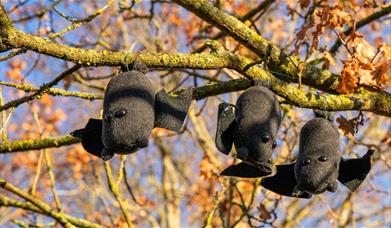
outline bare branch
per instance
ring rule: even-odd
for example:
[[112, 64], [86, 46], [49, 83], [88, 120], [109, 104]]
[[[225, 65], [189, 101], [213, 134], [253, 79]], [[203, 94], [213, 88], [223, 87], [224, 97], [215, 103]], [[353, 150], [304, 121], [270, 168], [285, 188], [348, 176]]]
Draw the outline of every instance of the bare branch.
[[70, 68], [63, 72], [53, 80], [50, 82], [40, 87], [37, 91], [32, 94], [28, 96], [22, 97], [18, 99], [9, 102], [5, 104], [0, 107], [0, 111], [8, 109], [12, 107], [16, 107], [20, 105], [21, 104], [25, 103], [34, 99], [40, 98], [46, 91], [48, 89], [55, 85], [60, 81], [70, 74], [78, 70], [81, 67], [78, 65], [76, 65], [71, 68]]
[[[389, 15], [391, 12], [391, 5], [388, 6], [380, 10], [361, 20], [355, 25], [355, 29], [357, 30], [362, 27], [386, 15]], [[331, 54], [335, 54], [338, 50], [342, 43], [340, 39], [338, 39], [332, 46], [329, 51]], [[349, 27], [346, 31], [345, 29], [344, 35], [346, 36], [350, 35], [353, 31], [354, 27]]]

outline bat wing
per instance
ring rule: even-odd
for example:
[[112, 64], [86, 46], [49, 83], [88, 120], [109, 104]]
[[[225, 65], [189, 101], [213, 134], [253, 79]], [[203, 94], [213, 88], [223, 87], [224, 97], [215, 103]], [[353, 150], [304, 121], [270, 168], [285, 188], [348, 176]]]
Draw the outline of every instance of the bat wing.
[[235, 120], [234, 111], [232, 106], [226, 103], [221, 103], [218, 107], [218, 112], [217, 127], [216, 131], [215, 142], [217, 149], [221, 152], [225, 154], [227, 154], [231, 151], [232, 147], [235, 128], [236, 123]]
[[234, 165], [229, 166], [228, 168], [223, 171], [222, 171], [220, 175], [225, 176], [232, 176], [246, 178], [255, 178], [269, 175], [273, 172], [266, 170], [264, 171], [252, 165], [242, 162], [240, 164]]
[[311, 198], [312, 194], [305, 192], [303, 192], [299, 195], [294, 195], [295, 190], [294, 192], [295, 187], [297, 184], [294, 173], [294, 169], [295, 163], [291, 163], [293, 164], [281, 165], [277, 165], [276, 167], [277, 171], [275, 175], [270, 177], [263, 178], [260, 185], [267, 189], [278, 194], [291, 197], [303, 198], [307, 198], [307, 199]]
[[373, 150], [368, 150], [368, 151], [363, 157], [355, 159], [341, 159], [341, 161], [339, 169], [339, 175], [338, 180], [349, 189], [353, 192], [357, 189], [366, 177], [369, 172], [371, 168], [371, 155], [373, 154]]
[[178, 133], [181, 129], [183, 123], [192, 100], [192, 89], [187, 89], [176, 97], [169, 96], [166, 91], [163, 89], [157, 93], [155, 97], [155, 118], [154, 127], [164, 128], [170, 130], [174, 131]]
[[73, 136], [81, 139], [83, 148], [88, 152], [98, 157], [101, 157], [101, 152], [104, 147], [103, 143], [101, 139], [102, 131], [102, 120], [98, 119], [89, 119], [89, 120], [86, 125], [85, 128], [76, 130], [70, 133]]

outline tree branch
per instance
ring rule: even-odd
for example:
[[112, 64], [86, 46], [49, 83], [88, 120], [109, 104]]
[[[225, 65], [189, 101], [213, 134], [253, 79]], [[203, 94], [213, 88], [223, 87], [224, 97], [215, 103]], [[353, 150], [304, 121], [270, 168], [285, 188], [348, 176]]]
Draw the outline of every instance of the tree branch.
[[[0, 37], [6, 44], [16, 48], [24, 48], [65, 60], [74, 62], [82, 66], [121, 66], [138, 60], [153, 68], [179, 68], [210, 69], [231, 68], [249, 78], [259, 79], [269, 81], [269, 87], [278, 95], [284, 98], [293, 105], [304, 108], [314, 108], [332, 111], [341, 111], [352, 110], [371, 111], [380, 115], [391, 116], [391, 96], [388, 92], [376, 91], [370, 91], [364, 88], [358, 88], [356, 93], [347, 95], [317, 95], [306, 92], [276, 78], [256, 65], [253, 61], [220, 49], [212, 50], [212, 53], [184, 54], [140, 53], [100, 51], [76, 48], [52, 42], [46, 39], [36, 37], [11, 28], [6, 37]], [[253, 45], [265, 51], [265, 47], [270, 58], [277, 64], [277, 58], [279, 67], [285, 72], [296, 71], [296, 65], [290, 61], [296, 57], [286, 56], [275, 46], [251, 30], [241, 22], [209, 4], [205, 1], [176, 0], [187, 7], [194, 6], [192, 10], [200, 14], [202, 18], [208, 16], [221, 27], [226, 28], [230, 35], [239, 39], [238, 41], [243, 42], [254, 50]], [[198, 99], [229, 92], [241, 90], [248, 88], [249, 84], [237, 80], [233, 81], [212, 84], [194, 89], [193, 98]], [[306, 73], [310, 72], [312, 76], [305, 78], [303, 74], [303, 83], [327, 91], [334, 91], [336, 84], [335, 75], [326, 70], [320, 70], [312, 66]], [[284, 74], [277, 71], [272, 74], [288, 81], [297, 81], [297, 78], [292, 78], [291, 74]], [[240, 40], [245, 34], [248, 40]], [[239, 23], [235, 28], [233, 23]]]
[[78, 65], [74, 65], [73, 67], [68, 69], [63, 72], [53, 80], [50, 82], [41, 86], [37, 91], [32, 94], [28, 96], [22, 97], [9, 102], [1, 106], [0, 107], [0, 111], [8, 109], [12, 107], [16, 107], [22, 104], [32, 100], [40, 97], [50, 88], [55, 85], [60, 81], [70, 74], [78, 70], [81, 67]]
[[[303, 69], [300, 75], [302, 83], [321, 90], [337, 94], [336, 89], [338, 82], [339, 76], [334, 74], [328, 70], [322, 70], [312, 65], [306, 64], [296, 56], [290, 56], [285, 53], [278, 47], [254, 31], [249, 28], [242, 22], [236, 18], [215, 7], [206, 0], [175, 0], [173, 1], [192, 12], [205, 21], [215, 26], [225, 33], [230, 36], [253, 52], [257, 54], [272, 72], [276, 72], [275, 76], [290, 82], [298, 82], [299, 76], [298, 66]], [[367, 90], [361, 87], [362, 92], [366, 92]]]
[[[67, 91], [62, 89], [54, 88], [50, 88], [46, 90], [46, 93], [53, 96], [54, 96], [75, 97], [90, 100], [103, 99], [103, 94], [97, 94], [84, 92], [74, 91]], [[36, 92], [40, 89], [38, 88], [28, 84], [20, 84], [0, 81], [0, 85], [11, 87], [22, 90], [25, 92]]]
[[[44, 215], [48, 215], [46, 212], [40, 209], [31, 203], [29, 202], [23, 202], [15, 200], [12, 199], [2, 195], [0, 195], [0, 206], [21, 208], [22, 209], [37, 213]], [[60, 214], [68, 221], [72, 224], [78, 227], [93, 228], [100, 228], [101, 226], [97, 224], [91, 222], [87, 220], [72, 217], [68, 215], [63, 213], [58, 213]]]
[[67, 221], [62, 215], [61, 213], [56, 212], [50, 208], [50, 206], [43, 202], [30, 195], [29, 194], [24, 192], [18, 188], [5, 181], [5, 180], [0, 178], [0, 188], [2, 188], [19, 196], [20, 197], [25, 199], [31, 203], [40, 210], [44, 212], [51, 217], [58, 221], [62, 226], [67, 227], [75, 227]]
[[31, 140], [19, 140], [4, 142], [0, 144], [0, 154], [17, 152], [20, 151], [24, 151], [41, 149], [55, 147], [59, 147], [80, 143], [81, 141], [80, 139], [69, 135], [53, 138], [46, 138]]
[[[357, 30], [362, 27], [378, 19], [383, 16], [388, 15], [391, 13], [391, 5], [388, 6], [380, 10], [361, 20], [356, 24], [355, 29]], [[329, 51], [331, 54], [335, 54], [342, 43], [341, 40], [337, 39], [337, 41], [332, 46]], [[346, 36], [350, 35], [354, 28], [353, 27], [349, 27], [344, 33], [345, 37]]]

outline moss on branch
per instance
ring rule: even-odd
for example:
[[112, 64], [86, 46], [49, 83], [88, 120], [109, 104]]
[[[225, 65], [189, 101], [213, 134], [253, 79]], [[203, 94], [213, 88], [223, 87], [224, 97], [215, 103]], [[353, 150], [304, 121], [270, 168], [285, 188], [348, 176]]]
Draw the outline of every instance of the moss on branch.
[[[48, 215], [46, 213], [38, 208], [32, 204], [28, 202], [23, 202], [12, 199], [2, 195], [0, 195], [0, 206], [11, 207], [13, 207], [22, 209], [41, 214], [46, 215]], [[78, 227], [93, 228], [97, 228], [101, 227], [100, 225], [96, 224], [84, 219], [75, 218], [63, 213], [60, 214], [70, 223]]]
[[7, 142], [4, 142], [0, 144], [0, 154], [4, 153], [8, 153], [22, 151], [34, 150], [53, 147], [59, 147], [80, 143], [81, 141], [80, 139], [69, 135], [53, 138], [46, 138], [31, 140], [19, 140]]
[[[379, 93], [376, 95], [365, 93], [346, 95], [316, 94], [310, 93], [293, 86], [286, 82], [274, 77], [269, 73], [255, 66], [246, 69], [246, 63], [247, 59], [239, 59], [237, 67], [240, 69], [238, 71], [252, 78], [264, 81], [267, 86], [278, 95], [286, 99], [286, 101], [296, 106], [304, 108], [310, 108], [333, 111], [350, 110], [372, 111], [380, 115], [391, 116], [391, 97], [385, 93], [383, 94]], [[68, 135], [56, 138], [47, 138], [32, 140], [17, 140], [0, 144], [0, 154], [32, 150], [70, 145], [81, 142], [80, 139]], [[237, 79], [224, 82], [214, 83], [199, 87], [193, 89], [193, 99], [199, 100], [207, 97], [214, 96], [230, 92], [245, 90], [252, 85], [248, 79]], [[181, 93], [184, 90], [178, 90], [173, 93], [174, 96]]]
[[[295, 56], [290, 56], [283, 52], [279, 47], [258, 34], [236, 18], [226, 13], [222, 10], [214, 6], [208, 0], [175, 0], [173, 1], [182, 6], [205, 21], [220, 29], [221, 31], [230, 36], [243, 45], [258, 55], [266, 64], [271, 71], [277, 72], [276, 76], [284, 80], [291, 82], [298, 82], [298, 66], [304, 69], [300, 75], [302, 83], [324, 91], [337, 94], [336, 87], [338, 83], [339, 76], [327, 70], [322, 70], [312, 65], [305, 64], [301, 59]], [[388, 13], [391, 9], [391, 6], [388, 6], [370, 18], [372, 20]], [[363, 26], [368, 21], [364, 21], [359, 25]]]
[[[54, 88], [50, 88], [46, 90], [46, 93], [53, 96], [76, 97], [89, 100], [102, 99], [103, 99], [103, 94], [98, 94], [90, 93], [75, 91], [67, 91], [62, 89]], [[19, 84], [8, 82], [4, 82], [0, 81], [0, 85], [11, 87], [22, 90], [26, 92], [36, 92], [40, 89], [39, 88], [28, 84]]]
[[7, 182], [3, 179], [0, 178], [0, 188], [2, 188], [19, 196], [19, 197], [23, 198], [31, 203], [40, 210], [41, 210], [51, 217], [55, 219], [57, 221], [64, 227], [74, 227], [73, 225], [66, 220], [62, 214], [51, 209], [50, 206], [31, 195], [27, 193]]
[[[76, 63], [81, 66], [120, 66], [131, 63], [137, 59], [152, 68], [181, 68], [204, 69], [214, 69], [229, 68], [237, 71], [248, 78], [256, 78], [268, 81], [272, 90], [292, 104], [304, 108], [317, 108], [332, 111], [353, 110], [370, 111], [380, 115], [391, 116], [391, 96], [388, 92], [376, 91], [370, 91], [362, 87], [358, 89], [356, 93], [347, 95], [335, 95], [325, 94], [317, 95], [309, 93], [286, 82], [297, 81], [295, 64], [300, 62], [299, 58], [286, 56], [280, 49], [250, 29], [237, 19], [214, 7], [206, 1], [184, 0], [174, 0], [219, 28], [251, 49], [262, 55], [275, 76], [257, 66], [250, 60], [223, 50], [216, 50], [209, 53], [183, 54], [147, 53], [115, 52], [76, 48], [56, 43], [46, 39], [34, 36], [12, 28], [8, 29], [6, 37], [2, 37], [2, 41], [13, 48], [22, 48]], [[326, 70], [321, 70], [314, 67], [309, 67], [301, 79], [304, 84], [330, 92], [334, 92], [337, 76]], [[250, 84], [244, 80], [234, 80], [232, 81], [212, 84], [194, 89], [194, 99], [201, 99], [205, 97], [246, 89]], [[284, 78], [284, 81], [275, 77]]]

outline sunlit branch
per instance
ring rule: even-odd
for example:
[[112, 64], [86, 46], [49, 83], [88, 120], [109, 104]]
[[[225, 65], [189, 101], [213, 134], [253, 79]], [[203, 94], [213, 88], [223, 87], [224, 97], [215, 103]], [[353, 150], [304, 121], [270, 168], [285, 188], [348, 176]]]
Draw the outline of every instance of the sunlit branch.
[[27, 102], [41, 97], [46, 91], [48, 89], [55, 85], [67, 76], [78, 70], [81, 67], [78, 65], [74, 65], [73, 67], [68, 69], [63, 72], [53, 80], [48, 83], [41, 86], [37, 91], [30, 95], [16, 99], [5, 104], [0, 107], [0, 111], [8, 109], [12, 107], [16, 107], [22, 104]]
[[113, 193], [114, 197], [118, 203], [120, 208], [121, 212], [123, 215], [128, 227], [131, 228], [132, 226], [133, 228], [131, 219], [127, 210], [126, 202], [121, 198], [119, 187], [119, 182], [116, 182], [113, 177], [111, 168], [110, 163], [111, 162], [108, 161], [104, 162], [104, 166], [110, 191]]
[[69, 135], [53, 138], [46, 138], [31, 140], [20, 140], [10, 141], [4, 142], [0, 144], [0, 154], [18, 152], [20, 151], [37, 150], [46, 148], [59, 147], [80, 143], [81, 141], [80, 139]]
[[109, 7], [114, 3], [114, 0], [110, 0], [107, 4], [97, 10], [92, 14], [84, 19], [76, 20], [64, 15], [61, 13], [55, 8], [54, 9], [59, 15], [63, 17], [72, 22], [72, 24], [65, 28], [61, 31], [56, 33], [49, 34], [48, 36], [52, 39], [57, 37], [62, 36], [66, 33], [70, 31], [78, 28], [85, 24], [89, 23], [91, 21], [102, 13]]
[[16, 56], [27, 52], [28, 51], [24, 49], [20, 49], [16, 51], [13, 51], [5, 56], [1, 57], [0, 58], [0, 62], [2, 62], [10, 59]]
[[[33, 204], [29, 202], [23, 202], [12, 199], [7, 197], [3, 195], [0, 195], [0, 206], [14, 207], [45, 215], [47, 215], [47, 213], [39, 208]], [[79, 227], [84, 227], [89, 228], [89, 227], [93, 228], [97, 228], [102, 227], [99, 225], [86, 220], [72, 217], [66, 214], [60, 213], [62, 216], [72, 224]]]
[[[69, 91], [57, 88], [50, 88], [46, 90], [47, 95], [48, 94], [54, 96], [74, 97], [84, 99], [90, 100], [103, 99], [103, 94], [97, 94], [84, 92], [74, 91]], [[19, 89], [25, 92], [36, 92], [40, 89], [39, 88], [28, 84], [19, 84], [10, 82], [6, 82], [0, 81], [0, 85], [2, 85]]]
[[[389, 6], [383, 8], [380, 10], [361, 20], [355, 25], [355, 29], [357, 30], [362, 27], [380, 18], [381, 17], [388, 15], [391, 13], [391, 5], [387, 5]], [[332, 46], [329, 51], [330, 53], [335, 54], [338, 50], [342, 43], [341, 40], [338, 39]], [[347, 36], [351, 34], [352, 33], [354, 28], [353, 27], [349, 27], [348, 29], [344, 31], [344, 35]]]
[[0, 177], [0, 188], [4, 188], [3, 189], [13, 193], [33, 204], [33, 205], [46, 214], [58, 221], [62, 226], [67, 227], [75, 227], [67, 221], [62, 214], [54, 211], [50, 206], [31, 195], [23, 191], [2, 179]]

